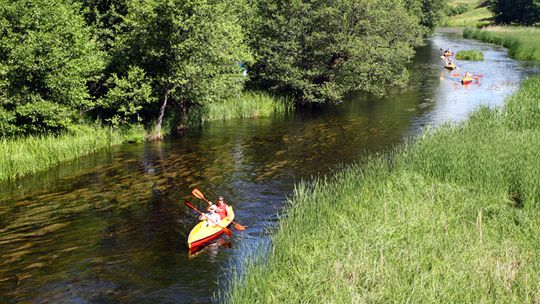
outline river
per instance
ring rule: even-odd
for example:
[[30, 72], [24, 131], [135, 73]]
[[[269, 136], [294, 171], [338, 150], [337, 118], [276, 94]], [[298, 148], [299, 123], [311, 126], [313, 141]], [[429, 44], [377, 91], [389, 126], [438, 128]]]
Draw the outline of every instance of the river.
[[[366, 156], [385, 151], [416, 135], [425, 127], [463, 120], [479, 105], [499, 106], [529, 73], [538, 73], [538, 67], [508, 59], [506, 50], [500, 47], [462, 38], [459, 31], [441, 30], [420, 48], [411, 66], [411, 86], [382, 98], [353, 93], [343, 103], [316, 110], [267, 118], [214, 122], [189, 132], [187, 136], [158, 143], [126, 144], [66, 163], [42, 173], [0, 185], [0, 303], [204, 303], [213, 301], [215, 291], [224, 286], [232, 265], [239, 265], [247, 252], [245, 248], [268, 241], [268, 230], [278, 221], [287, 197], [292, 194], [295, 183], [328, 174], [344, 165], [360, 161]], [[189, 256], [186, 242], [187, 234], [197, 221], [195, 214], [183, 205], [184, 198], [203, 208], [204, 203], [189, 195], [195, 186], [213, 201], [220, 194], [235, 207], [237, 222], [250, 227], [246, 231], [234, 233], [232, 239], [211, 245], [194, 255]], [[444, 70], [439, 48], [449, 48], [453, 50], [476, 49], [483, 51], [486, 60], [479, 62], [457, 62], [461, 69], [453, 72]], [[468, 71], [480, 76], [478, 81], [465, 86], [452, 74]]]

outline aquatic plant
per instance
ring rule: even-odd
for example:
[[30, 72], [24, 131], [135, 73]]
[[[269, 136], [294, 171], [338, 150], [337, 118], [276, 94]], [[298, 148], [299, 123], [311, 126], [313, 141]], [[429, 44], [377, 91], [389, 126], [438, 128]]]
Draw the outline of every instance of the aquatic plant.
[[461, 50], [460, 52], [459, 50], [455, 56], [456, 59], [461, 60], [480, 61], [484, 60], [483, 59], [483, 53], [479, 51], [475, 50]]

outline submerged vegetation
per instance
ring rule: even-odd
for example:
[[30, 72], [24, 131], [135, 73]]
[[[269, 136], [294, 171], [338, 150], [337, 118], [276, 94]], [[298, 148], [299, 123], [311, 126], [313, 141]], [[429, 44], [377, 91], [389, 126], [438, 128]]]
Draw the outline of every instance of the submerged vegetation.
[[266, 257], [245, 260], [245, 276], [238, 276], [232, 282], [225, 299], [232, 303], [266, 303], [303, 302], [317, 303], [396, 302], [534, 302], [539, 300], [540, 282], [535, 279], [540, 269], [540, 240], [537, 232], [540, 228], [539, 193], [540, 158], [535, 156], [540, 149], [540, 77], [526, 80], [517, 94], [510, 98], [503, 109], [480, 108], [465, 123], [428, 130], [416, 141], [386, 157], [373, 158], [366, 166], [354, 166], [330, 178], [299, 186], [287, 212], [274, 235]]
[[480, 61], [482, 61], [484, 57], [482, 52], [475, 50], [461, 50], [460, 52], [459, 50], [455, 56], [456, 59], [461, 60]]
[[464, 38], [472, 38], [501, 45], [509, 49], [509, 56], [519, 60], [531, 60], [536, 61], [540, 60], [540, 28], [530, 27], [506, 26], [492, 26], [481, 29], [468, 28], [464, 30]]

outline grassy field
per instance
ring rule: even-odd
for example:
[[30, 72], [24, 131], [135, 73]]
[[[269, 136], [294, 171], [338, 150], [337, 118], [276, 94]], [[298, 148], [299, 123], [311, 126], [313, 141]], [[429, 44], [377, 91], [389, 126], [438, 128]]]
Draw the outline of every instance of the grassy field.
[[509, 49], [509, 56], [519, 60], [531, 60], [536, 61], [540, 60], [540, 28], [530, 27], [506, 26], [492, 26], [482, 29], [478, 29], [468, 28], [464, 30], [464, 38], [472, 38], [501, 45]]
[[473, 1], [461, 0], [451, 0], [448, 4], [450, 8], [467, 7], [467, 9], [464, 13], [453, 16], [449, 16], [445, 22], [445, 26], [454, 27], [476, 27], [492, 23], [489, 21], [492, 16], [492, 14], [487, 8], [484, 4], [485, 0], [477, 0]]
[[540, 77], [525, 81], [518, 93], [509, 99], [503, 109], [478, 109], [468, 121], [456, 126], [445, 126], [426, 131], [420, 138], [391, 154], [370, 160], [367, 165], [352, 167], [330, 178], [298, 186], [287, 212], [288, 216], [282, 220], [273, 235], [267, 258], [260, 257], [245, 260], [244, 276], [238, 273], [224, 299], [231, 303], [459, 303], [537, 303], [540, 299], [540, 167]]
[[483, 53], [479, 51], [475, 50], [461, 50], [460, 52], [459, 50], [455, 56], [456, 59], [461, 60], [480, 61], [484, 60], [483, 59]]

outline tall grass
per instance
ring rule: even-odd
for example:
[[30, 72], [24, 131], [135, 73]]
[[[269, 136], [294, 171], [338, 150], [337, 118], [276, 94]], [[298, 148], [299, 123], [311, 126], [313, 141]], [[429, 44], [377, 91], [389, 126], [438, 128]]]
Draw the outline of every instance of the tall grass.
[[481, 61], [483, 60], [483, 53], [479, 51], [475, 50], [460, 50], [462, 51], [458, 51], [455, 57], [456, 59], [461, 60]]
[[536, 61], [540, 60], [540, 28], [532, 27], [502, 26], [493, 26], [482, 29], [478, 29], [468, 28], [464, 30], [464, 37], [478, 39], [486, 42], [498, 44], [508, 48], [509, 52], [509, 56], [518, 60], [527, 60]]
[[540, 77], [527, 81], [503, 109], [480, 109], [465, 123], [455, 126], [444, 126], [424, 133], [422, 137], [389, 155], [370, 160], [366, 166], [353, 166], [333, 177], [298, 186], [287, 213], [272, 237], [272, 243], [266, 257], [245, 260], [245, 276], [237, 275], [231, 282], [225, 300], [231, 303], [436, 303], [535, 303], [540, 301], [540, 207], [540, 123], [525, 124], [523, 115], [539, 115]]
[[266, 93], [249, 91], [244, 91], [238, 96], [229, 98], [222, 101], [209, 104], [199, 109], [195, 109], [190, 113], [189, 122], [190, 125], [201, 125], [208, 121], [223, 120], [239, 118], [267, 117], [277, 112], [287, 112], [293, 110], [294, 104], [291, 99], [283, 97], [277, 97]]
[[0, 180], [10, 180], [27, 174], [31, 174], [57, 165], [62, 162], [74, 159], [80, 156], [94, 152], [106, 147], [126, 142], [140, 141], [144, 140], [144, 129], [140, 126], [136, 126], [130, 129], [120, 130], [115, 130], [105, 127], [84, 125], [72, 126], [68, 133], [60, 135], [32, 136], [15, 139], [0, 139]]

